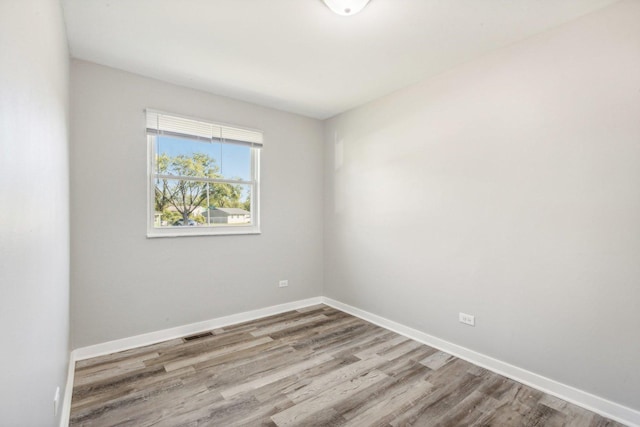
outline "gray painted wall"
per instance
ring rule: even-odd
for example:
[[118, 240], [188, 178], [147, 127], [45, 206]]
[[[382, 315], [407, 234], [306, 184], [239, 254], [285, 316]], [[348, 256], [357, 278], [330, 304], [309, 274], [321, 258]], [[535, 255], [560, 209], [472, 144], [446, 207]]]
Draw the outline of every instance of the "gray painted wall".
[[69, 216], [67, 119], [68, 115], [68, 52], [59, 1], [55, 0], [0, 1], [0, 324], [2, 328], [2, 349], [0, 353], [0, 424], [8, 426], [47, 426], [57, 424], [53, 411], [53, 400], [56, 387], [61, 386], [61, 400], [67, 373], [69, 349]]
[[[627, 0], [550, 32], [459, 67], [454, 70], [329, 120], [325, 128], [325, 295], [496, 358], [640, 410], [640, 310], [640, 191], [640, 1]], [[477, 327], [464, 326], [456, 320], [460, 311], [476, 315]]]
[[[320, 295], [322, 290], [322, 122], [165, 83], [86, 62], [72, 61], [71, 212], [72, 272], [72, 343], [75, 348]], [[262, 153], [261, 235], [166, 238], [146, 239], [146, 181], [147, 163], [144, 108], [151, 108], [264, 130], [265, 146]], [[289, 288], [278, 288], [278, 279], [289, 279]]]

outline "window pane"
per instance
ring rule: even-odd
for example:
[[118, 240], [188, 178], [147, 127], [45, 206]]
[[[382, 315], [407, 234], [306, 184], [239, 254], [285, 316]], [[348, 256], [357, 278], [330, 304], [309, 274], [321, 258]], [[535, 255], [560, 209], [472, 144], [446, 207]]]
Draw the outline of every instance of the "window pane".
[[227, 184], [175, 179], [155, 179], [155, 200], [154, 227], [204, 227], [251, 224], [251, 185]]
[[251, 194], [251, 185], [245, 184], [228, 184], [212, 183], [209, 185], [208, 204], [209, 208], [204, 211], [202, 215], [205, 223], [211, 226], [247, 225], [252, 223]]
[[196, 219], [197, 215], [204, 210], [203, 204], [206, 199], [207, 189], [207, 183], [205, 182], [171, 179], [155, 179], [155, 206], [154, 227], [175, 226], [198, 226]]
[[223, 178], [236, 180], [251, 181], [251, 147], [243, 145], [229, 144], [221, 144], [220, 167], [220, 172]]
[[156, 170], [158, 174], [169, 175], [193, 176], [250, 181], [251, 179], [251, 146], [214, 142], [210, 142], [167, 136], [157, 136], [156, 141]]
[[214, 143], [182, 138], [162, 136], [156, 137], [156, 158], [155, 165], [157, 174], [216, 178], [220, 178], [220, 143]]

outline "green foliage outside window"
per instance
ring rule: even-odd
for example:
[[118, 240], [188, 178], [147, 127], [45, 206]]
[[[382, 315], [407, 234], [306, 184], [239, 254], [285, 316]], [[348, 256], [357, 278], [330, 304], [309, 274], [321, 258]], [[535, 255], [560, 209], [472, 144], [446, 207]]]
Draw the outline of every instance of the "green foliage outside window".
[[[204, 181], [198, 181], [197, 178], [207, 178], [218, 179], [222, 178], [219, 167], [216, 163], [215, 159], [206, 154], [196, 153], [190, 156], [182, 155], [170, 156], [165, 153], [156, 156], [157, 175], [173, 175], [177, 178], [157, 178], [155, 185], [155, 208], [156, 212], [162, 213], [162, 220], [169, 224], [173, 224], [181, 219], [185, 225], [190, 219], [200, 223], [206, 223], [206, 218], [201, 215], [192, 215], [199, 207], [206, 209], [210, 207], [227, 208], [239, 208], [250, 211], [250, 198], [247, 194], [246, 200], [241, 201], [242, 191], [242, 186], [238, 184], [222, 183], [211, 183]], [[178, 179], [186, 177], [195, 179]]]

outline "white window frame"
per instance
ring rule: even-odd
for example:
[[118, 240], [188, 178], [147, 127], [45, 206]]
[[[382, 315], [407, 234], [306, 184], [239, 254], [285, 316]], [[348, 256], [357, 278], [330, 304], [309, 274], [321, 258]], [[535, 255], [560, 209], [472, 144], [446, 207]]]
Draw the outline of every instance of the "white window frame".
[[[232, 125], [155, 110], [145, 109], [147, 124], [151, 115], [158, 115], [198, 122], [204, 124], [240, 132], [248, 132], [260, 135], [260, 143], [251, 144], [251, 177], [250, 181], [212, 178], [187, 178], [200, 182], [223, 183], [250, 185], [251, 219], [251, 223], [247, 225], [240, 225], [226, 226], [222, 225], [210, 226], [197, 226], [155, 227], [155, 178], [184, 179], [183, 177], [172, 175], [161, 175], [156, 173], [156, 151], [155, 136], [150, 133], [145, 125], [145, 132], [147, 143], [147, 234], [147, 238], [222, 235], [237, 235], [260, 234], [260, 154], [262, 147], [262, 131], [240, 126]], [[202, 140], [202, 135], [192, 137]]]

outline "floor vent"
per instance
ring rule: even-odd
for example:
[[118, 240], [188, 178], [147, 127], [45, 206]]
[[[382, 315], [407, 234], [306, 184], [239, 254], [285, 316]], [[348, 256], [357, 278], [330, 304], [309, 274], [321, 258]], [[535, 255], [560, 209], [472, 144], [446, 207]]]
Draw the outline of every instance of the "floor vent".
[[195, 340], [211, 336], [213, 336], [213, 333], [211, 332], [204, 332], [206, 333], [202, 333], [185, 337], [182, 339], [186, 342]]

